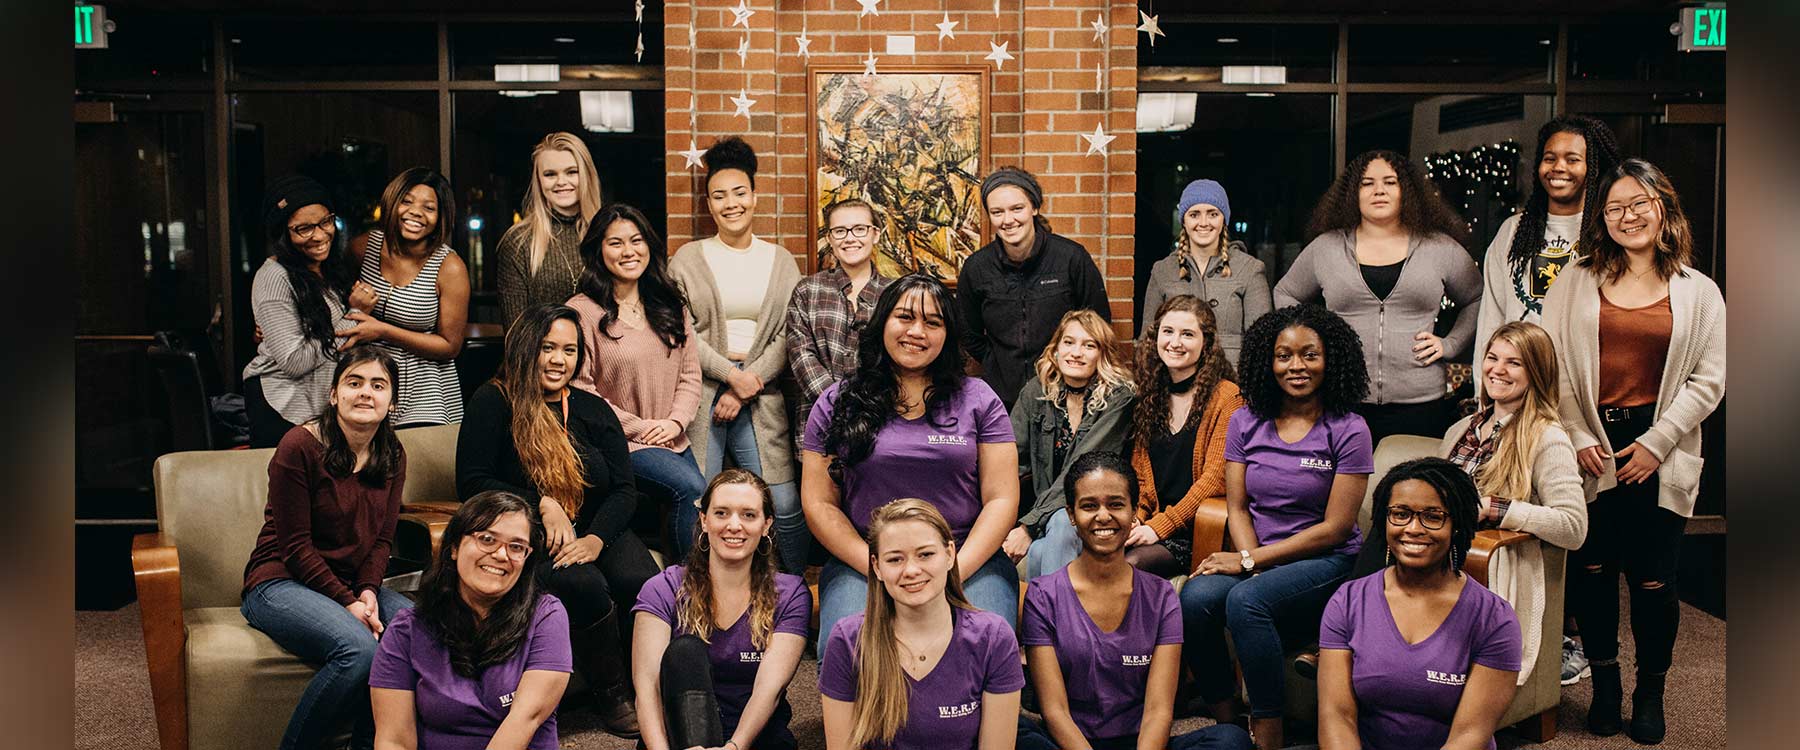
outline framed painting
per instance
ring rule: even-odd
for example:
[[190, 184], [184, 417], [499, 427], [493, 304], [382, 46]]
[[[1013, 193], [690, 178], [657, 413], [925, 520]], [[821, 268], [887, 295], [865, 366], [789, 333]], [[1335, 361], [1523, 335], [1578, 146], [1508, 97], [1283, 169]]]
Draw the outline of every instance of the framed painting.
[[859, 198], [870, 204], [881, 233], [874, 255], [878, 272], [891, 277], [923, 269], [953, 284], [963, 261], [980, 246], [962, 227], [979, 226], [982, 219], [979, 188], [990, 158], [989, 68], [984, 65], [949, 66], [883, 66], [878, 74], [864, 77], [861, 66], [809, 66], [808, 75], [813, 120], [807, 134], [811, 235], [815, 241], [809, 271], [829, 263], [821, 209], [840, 199]]

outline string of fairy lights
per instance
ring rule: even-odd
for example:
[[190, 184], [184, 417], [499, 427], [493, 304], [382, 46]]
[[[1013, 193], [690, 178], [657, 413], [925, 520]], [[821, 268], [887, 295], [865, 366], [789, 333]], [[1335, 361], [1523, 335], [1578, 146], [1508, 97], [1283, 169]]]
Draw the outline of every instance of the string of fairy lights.
[[[1509, 139], [1496, 143], [1478, 145], [1466, 150], [1431, 153], [1422, 162], [1428, 178], [1437, 186], [1440, 193], [1467, 221], [1472, 232], [1484, 234], [1482, 209], [1489, 206], [1509, 207], [1518, 204], [1521, 190], [1520, 173], [1521, 145], [1516, 141]], [[1496, 224], [1503, 214], [1490, 223]]]

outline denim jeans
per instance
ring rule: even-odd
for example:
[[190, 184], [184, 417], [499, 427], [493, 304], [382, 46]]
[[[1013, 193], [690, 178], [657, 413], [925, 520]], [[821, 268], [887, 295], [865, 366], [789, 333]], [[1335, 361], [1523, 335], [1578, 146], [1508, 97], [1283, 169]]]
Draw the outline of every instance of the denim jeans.
[[[834, 556], [823, 565], [819, 579], [819, 638], [816, 651], [822, 657], [833, 626], [842, 618], [865, 611], [869, 581]], [[1019, 591], [1016, 565], [1002, 552], [997, 552], [963, 583], [964, 594], [976, 608], [1001, 615], [1014, 630], [1018, 629]]]
[[1056, 572], [1074, 560], [1080, 553], [1082, 545], [1066, 509], [1058, 509], [1046, 521], [1044, 536], [1033, 541], [1026, 555], [1027, 579], [1033, 579]]
[[[1165, 746], [1167, 750], [1251, 750], [1254, 746], [1247, 732], [1234, 724], [1216, 724], [1170, 737]], [[1058, 745], [1051, 736], [1046, 725], [1022, 715], [1019, 720], [1016, 750], [1058, 750]], [[1138, 747], [1136, 734], [1113, 738], [1086, 738], [1094, 750], [1134, 750]]]
[[1284, 631], [1297, 647], [1316, 638], [1324, 605], [1350, 573], [1354, 560], [1350, 555], [1327, 553], [1322, 556], [1289, 562], [1252, 575], [1195, 575], [1188, 578], [1180, 593], [1184, 624], [1184, 655], [1193, 671], [1202, 698], [1210, 703], [1228, 698], [1233, 688], [1222, 628], [1229, 628], [1254, 719], [1281, 717], [1284, 703]]
[[694, 540], [694, 532], [699, 518], [698, 501], [704, 493], [708, 481], [700, 471], [690, 448], [677, 453], [667, 449], [651, 447], [632, 451], [630, 456], [633, 473], [638, 483], [648, 482], [661, 488], [671, 499], [669, 525], [677, 553], [684, 559]]
[[[729, 452], [736, 466], [761, 476], [764, 472], [754, 428], [751, 408], [747, 403], [734, 419], [724, 423], [711, 421], [705, 476], [710, 479], [723, 471], [725, 455]], [[805, 570], [812, 540], [802, 509], [796, 485], [792, 481], [770, 485], [775, 508], [775, 533], [783, 571], [798, 575]], [[720, 383], [719, 396], [727, 392], [728, 385]], [[709, 407], [703, 417], [710, 420], [712, 411]], [[790, 440], [789, 436], [783, 435], [780, 440]]]
[[[322, 665], [303, 693], [289, 721], [280, 746], [281, 750], [310, 750], [330, 739], [346, 717], [354, 719], [352, 747], [360, 750], [372, 747], [374, 738], [368, 687], [371, 665], [378, 643], [365, 624], [350, 614], [346, 607], [294, 579], [277, 579], [260, 584], [245, 595], [240, 610], [247, 621], [286, 650], [308, 662]], [[388, 588], [377, 591], [380, 618], [385, 626], [399, 611], [413, 606], [410, 600]]]

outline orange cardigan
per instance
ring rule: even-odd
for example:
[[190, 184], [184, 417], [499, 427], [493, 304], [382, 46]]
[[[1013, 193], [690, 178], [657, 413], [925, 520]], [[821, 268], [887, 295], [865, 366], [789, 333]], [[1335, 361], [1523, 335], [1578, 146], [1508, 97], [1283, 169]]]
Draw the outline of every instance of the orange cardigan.
[[1230, 415], [1245, 405], [1239, 388], [1232, 381], [1220, 380], [1198, 417], [1202, 420], [1197, 427], [1193, 469], [1194, 483], [1181, 499], [1161, 511], [1145, 439], [1135, 439], [1131, 460], [1139, 479], [1138, 517], [1162, 538], [1167, 539], [1175, 531], [1190, 524], [1202, 502], [1210, 498], [1223, 499], [1225, 492], [1224, 469], [1224, 454]]

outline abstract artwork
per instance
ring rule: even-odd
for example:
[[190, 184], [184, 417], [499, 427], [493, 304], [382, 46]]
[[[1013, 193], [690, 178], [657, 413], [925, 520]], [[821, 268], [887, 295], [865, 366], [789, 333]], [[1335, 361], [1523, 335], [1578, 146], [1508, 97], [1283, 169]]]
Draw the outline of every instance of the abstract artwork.
[[808, 134], [809, 184], [812, 198], [810, 223], [816, 243], [812, 266], [815, 271], [830, 253], [823, 239], [821, 209], [839, 199], [860, 198], [872, 205], [881, 234], [874, 258], [878, 272], [891, 277], [922, 269], [953, 283], [963, 260], [978, 248], [982, 217], [979, 190], [988, 155], [988, 67], [982, 66], [883, 67], [878, 74], [866, 77], [860, 67], [809, 67], [810, 91], [814, 120]]

